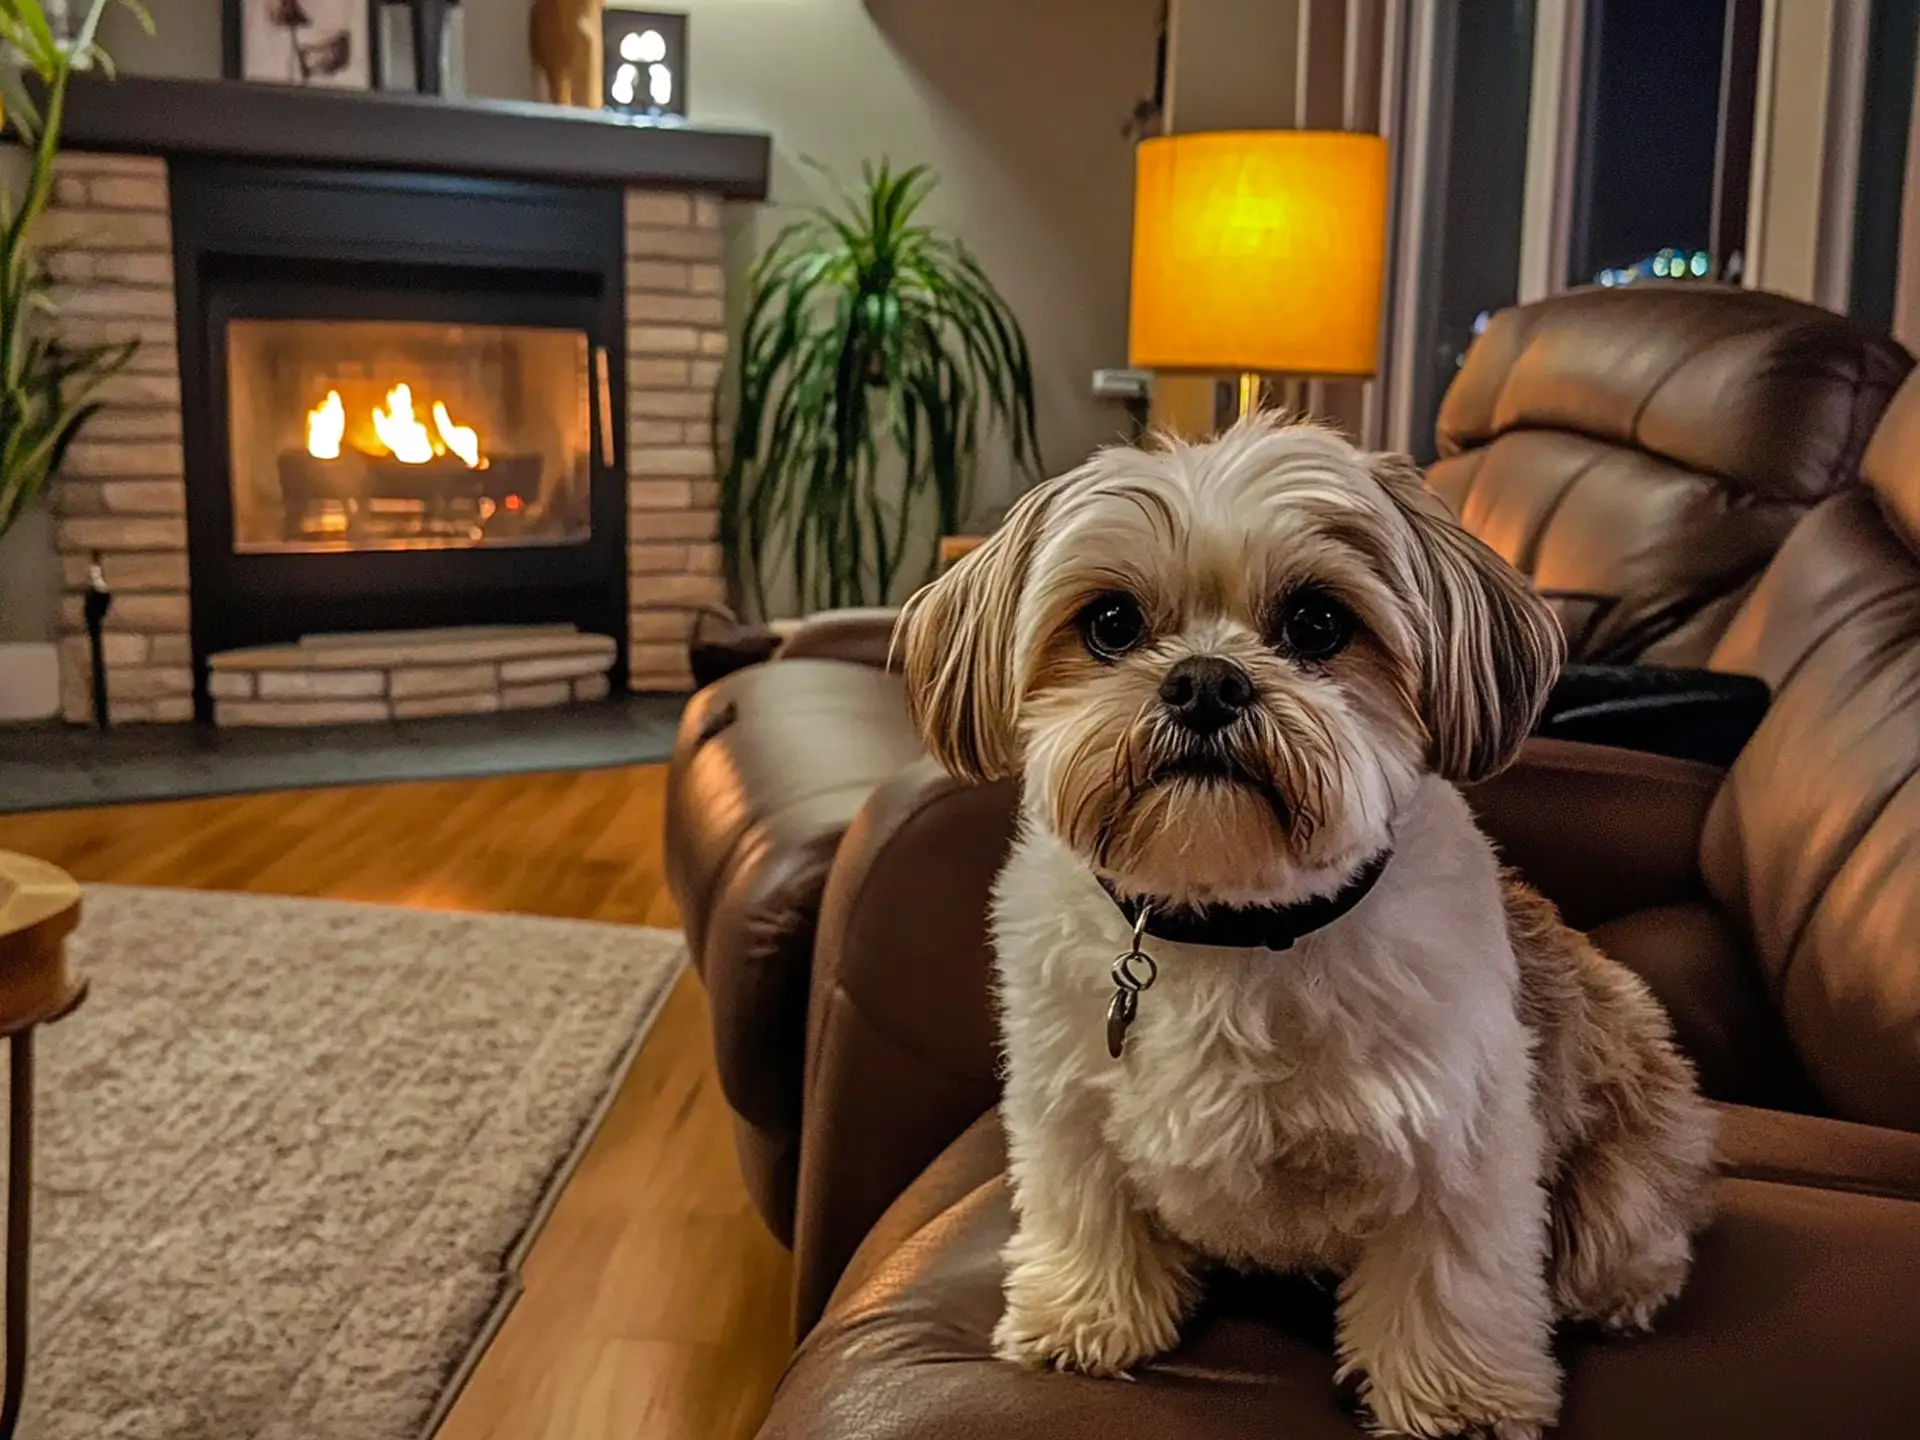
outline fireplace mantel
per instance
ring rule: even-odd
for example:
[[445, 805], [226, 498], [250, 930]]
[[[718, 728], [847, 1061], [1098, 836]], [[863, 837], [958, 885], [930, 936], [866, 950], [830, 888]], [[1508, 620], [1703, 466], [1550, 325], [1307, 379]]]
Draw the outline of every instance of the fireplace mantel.
[[111, 82], [81, 75], [71, 83], [64, 137], [68, 148], [93, 152], [209, 156], [514, 178], [612, 183], [624, 186], [698, 190], [731, 199], [760, 200], [767, 192], [771, 140], [763, 134], [695, 126], [647, 123], [613, 113], [502, 101], [455, 101], [381, 92], [352, 92], [239, 82], [127, 77]]

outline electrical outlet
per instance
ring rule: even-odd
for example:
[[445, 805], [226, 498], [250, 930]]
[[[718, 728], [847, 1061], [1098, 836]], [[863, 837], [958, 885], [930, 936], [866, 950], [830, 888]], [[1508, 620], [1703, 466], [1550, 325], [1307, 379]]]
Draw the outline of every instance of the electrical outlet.
[[1144, 401], [1150, 398], [1152, 387], [1152, 375], [1150, 371], [1131, 369], [1098, 369], [1092, 375], [1092, 393], [1096, 398], [1119, 401]]

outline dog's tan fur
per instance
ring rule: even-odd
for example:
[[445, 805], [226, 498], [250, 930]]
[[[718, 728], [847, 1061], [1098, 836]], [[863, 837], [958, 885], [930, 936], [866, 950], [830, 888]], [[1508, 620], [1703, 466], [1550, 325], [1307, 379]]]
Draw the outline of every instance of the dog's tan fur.
[[[910, 603], [902, 628], [910, 703], [930, 749], [959, 775], [1023, 777], [1023, 829], [996, 889], [994, 927], [1007, 1075], [1004, 1107], [1017, 1218], [997, 1347], [1010, 1360], [1116, 1374], [1173, 1344], [1205, 1263], [1338, 1274], [1340, 1359], [1384, 1430], [1431, 1437], [1468, 1430], [1529, 1437], [1557, 1414], [1559, 1381], [1548, 1338], [1556, 1318], [1638, 1328], [1681, 1286], [1704, 1210], [1713, 1128], [1659, 1006], [1636, 978], [1559, 922], [1550, 905], [1502, 873], [1453, 783], [1482, 778], [1510, 761], [1537, 716], [1562, 654], [1555, 622], [1517, 574], [1454, 523], [1402, 458], [1363, 455], [1331, 432], [1266, 416], [1210, 444], [1111, 450], [1024, 498], [995, 537]], [[1347, 916], [1280, 955], [1149, 942], [1161, 970], [1117, 1064], [1102, 1043], [1109, 965], [1129, 931], [1099, 882], [1167, 904], [1280, 904], [1335, 891], [1371, 856], [1394, 847], [1381, 883]], [[1171, 721], [1156, 696], [1170, 667], [1191, 655], [1230, 659], [1250, 679], [1256, 702], [1203, 743]], [[1272, 615], [1304, 586], [1335, 596], [1354, 619], [1352, 642], [1328, 660], [1301, 662], [1272, 636]], [[1148, 638], [1121, 655], [1092, 655], [1077, 620], [1093, 600], [1119, 592], [1138, 603]], [[1169, 764], [1201, 742], [1231, 775], [1199, 779]]]
[[1520, 968], [1519, 1008], [1522, 1021], [1535, 1038], [1535, 1096], [1548, 1141], [1553, 1299], [1556, 1315], [1626, 1331], [1643, 1330], [1685, 1279], [1689, 1257], [1688, 1237], [1709, 1219], [1706, 1192], [1700, 1181], [1710, 1147], [1690, 1068], [1674, 1046], [1668, 1016], [1637, 978], [1563, 923], [1553, 905], [1509, 871], [1502, 879], [1509, 929]]

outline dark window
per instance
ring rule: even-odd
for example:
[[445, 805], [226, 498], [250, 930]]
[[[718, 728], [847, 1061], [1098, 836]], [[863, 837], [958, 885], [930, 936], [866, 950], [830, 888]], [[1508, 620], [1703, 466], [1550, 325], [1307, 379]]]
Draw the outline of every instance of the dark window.
[[1603, 271], [1631, 269], [1664, 250], [1690, 256], [1710, 249], [1717, 141], [1720, 127], [1722, 59], [1727, 37], [1727, 4], [1702, 1], [1677, 5], [1668, 0], [1592, 0], [1588, 7], [1583, 49], [1580, 142], [1569, 247], [1569, 284], [1592, 284]]

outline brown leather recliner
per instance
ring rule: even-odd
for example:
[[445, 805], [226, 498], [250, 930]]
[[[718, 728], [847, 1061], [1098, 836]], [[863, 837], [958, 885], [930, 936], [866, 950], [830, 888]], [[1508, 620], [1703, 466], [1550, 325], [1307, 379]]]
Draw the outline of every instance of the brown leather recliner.
[[924, 753], [905, 722], [900, 679], [877, 666], [831, 658], [833, 636], [807, 633], [801, 657], [750, 667], [698, 693], [684, 711], [666, 787], [666, 869], [694, 962], [707, 990], [718, 1075], [735, 1123], [736, 1146], [749, 1195], [778, 1240], [789, 1242], [799, 1139], [804, 1020], [820, 894], [837, 847], [852, 818], [880, 782]]
[[1870, 434], [1913, 360], [1898, 343], [1850, 319], [1777, 294], [1710, 285], [1668, 284], [1577, 291], [1499, 312], [1472, 346], [1444, 398], [1436, 428], [1439, 458], [1426, 473], [1466, 526], [1529, 577], [1560, 613], [1573, 661], [1701, 665], [1784, 537], [1808, 509], [1854, 480]]
[[[1564, 615], [1596, 637], [1586, 659], [1615, 655], [1614, 641], [1701, 603], [1703, 610], [1656, 649], [1674, 663], [1697, 660], [1725, 622], [1721, 597], [1748, 584], [1795, 515], [1852, 476], [1865, 436], [1910, 360], [1898, 346], [1838, 317], [1774, 295], [1668, 287], [1574, 293], [1504, 314], [1475, 345], [1441, 415], [1442, 459], [1431, 478], [1464, 512], [1466, 525], [1542, 580], [1598, 599], [1561, 600]], [[732, 675], [694, 698], [683, 719], [668, 781], [667, 874], [709, 993], [716, 1051], [750, 1193], [777, 1237], [789, 1241], [801, 1110], [801, 1061], [816, 914], [835, 844], [871, 788], [922, 751], [907, 727], [898, 681], [882, 673], [893, 612], [870, 610], [814, 616], [784, 643], [777, 661]], [[1726, 534], [1703, 545], [1700, 527], [1717, 523]]]
[[[1731, 770], [1624, 751], [1533, 741], [1517, 766], [1471, 793], [1482, 820], [1510, 860], [1660, 994], [1711, 1095], [1726, 1105], [1719, 1210], [1687, 1290], [1645, 1339], [1567, 1338], [1566, 1440], [1777, 1440], [1912, 1434], [1920, 1404], [1920, 954], [1920, 379], [1903, 389], [1865, 460], [1869, 484], [1829, 498], [1789, 537], [1711, 656], [1715, 665], [1764, 675], [1777, 690], [1773, 708]], [[796, 1251], [801, 1346], [762, 1433], [769, 1440], [1011, 1440], [1108, 1435], [1350, 1437], [1356, 1432], [1335, 1398], [1329, 1297], [1287, 1282], [1233, 1282], [1215, 1288], [1179, 1348], [1128, 1384], [1022, 1372], [990, 1357], [1009, 1214], [999, 1128], [984, 922], [986, 888], [1011, 835], [1012, 787], [964, 787], [924, 762], [883, 784], [855, 822], [831, 873], [815, 957]]]

